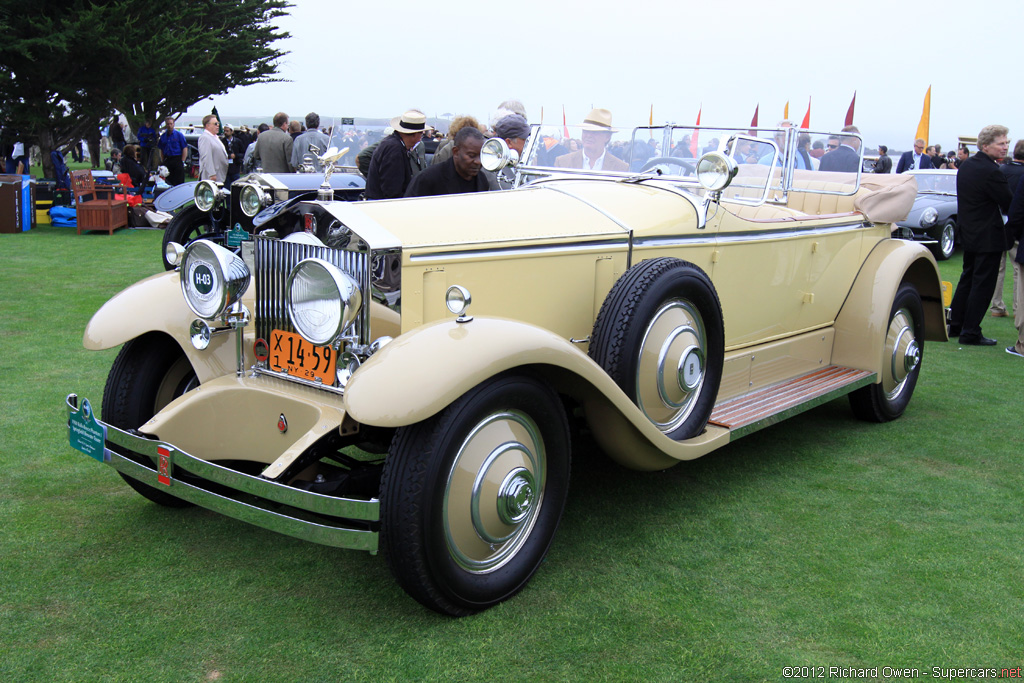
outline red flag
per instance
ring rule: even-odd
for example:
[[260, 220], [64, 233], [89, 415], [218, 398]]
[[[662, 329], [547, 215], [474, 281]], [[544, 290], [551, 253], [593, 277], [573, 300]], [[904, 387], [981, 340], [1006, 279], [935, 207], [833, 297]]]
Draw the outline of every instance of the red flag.
[[807, 111], [801, 123], [800, 128], [805, 130], [809, 129], [810, 125], [811, 98], [809, 96], [809, 102]]
[[565, 139], [570, 137], [566, 122], [566, 116], [564, 106], [563, 104], [563, 127], [564, 135]]
[[[693, 132], [690, 145], [690, 151], [693, 158], [696, 158], [697, 154], [698, 144], [698, 130], [695, 129]], [[696, 126], [699, 127], [701, 120], [702, 104], [699, 109], [698, 114], [696, 121]]]
[[748, 132], [752, 136], [756, 136], [756, 128], [758, 127], [759, 107], [759, 103], [756, 105], [754, 114], [750, 124], [751, 128]]
[[856, 91], [855, 91], [848, 110], [845, 121], [845, 126], [849, 126], [853, 125], [854, 114], [856, 95]]

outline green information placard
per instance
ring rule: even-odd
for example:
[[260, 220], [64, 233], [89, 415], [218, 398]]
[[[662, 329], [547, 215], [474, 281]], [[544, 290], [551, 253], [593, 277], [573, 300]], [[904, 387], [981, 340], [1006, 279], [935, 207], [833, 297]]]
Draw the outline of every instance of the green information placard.
[[236, 223], [234, 227], [227, 233], [227, 245], [230, 247], [238, 247], [243, 242], [251, 239], [251, 234], [241, 228], [240, 224]]
[[83, 399], [80, 409], [76, 412], [71, 414], [69, 420], [69, 440], [72, 447], [101, 462], [109, 462], [110, 457], [105, 447], [106, 427], [97, 422], [88, 399]]

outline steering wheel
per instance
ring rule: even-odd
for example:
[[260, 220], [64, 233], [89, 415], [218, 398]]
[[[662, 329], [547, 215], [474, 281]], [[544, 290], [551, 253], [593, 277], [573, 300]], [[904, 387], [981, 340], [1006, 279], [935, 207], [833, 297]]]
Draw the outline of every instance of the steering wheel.
[[676, 157], [655, 157], [648, 160], [642, 167], [639, 172], [643, 172], [651, 170], [660, 165], [675, 166], [681, 168], [683, 173], [670, 173], [673, 175], [679, 175], [686, 176], [695, 174], [695, 167], [692, 163]]

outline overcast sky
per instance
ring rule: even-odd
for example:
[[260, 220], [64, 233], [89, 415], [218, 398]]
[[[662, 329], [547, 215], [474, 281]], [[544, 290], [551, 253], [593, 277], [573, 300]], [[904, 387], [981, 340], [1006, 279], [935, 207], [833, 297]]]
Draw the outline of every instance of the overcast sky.
[[927, 89], [932, 86], [930, 141], [951, 148], [958, 135], [973, 135], [990, 122], [1009, 126], [1011, 138], [1024, 137], [1024, 90], [1016, 82], [1016, 64], [1023, 48], [1012, 39], [1024, 18], [1024, 0], [863, 0], [841, 3], [828, 0], [719, 0], [712, 2], [649, 0], [565, 2], [561, 0], [474, 1], [357, 3], [332, 0], [293, 0], [295, 6], [280, 26], [293, 36], [277, 45], [290, 52], [282, 60], [280, 74], [292, 82], [241, 87], [195, 106], [187, 113], [202, 116], [215, 103], [224, 121], [243, 116], [271, 116], [282, 109], [294, 118], [315, 110], [323, 116], [390, 117], [416, 107], [431, 116], [470, 114], [486, 120], [503, 99], [518, 98], [525, 104], [530, 122], [561, 123], [563, 105], [569, 124], [581, 121], [592, 106], [611, 109], [616, 126], [647, 125], [653, 104], [654, 122], [692, 125], [701, 106], [704, 126], [747, 126], [758, 104], [762, 127], [776, 124], [789, 101], [789, 118], [800, 124], [811, 98], [811, 128], [838, 131], [856, 90], [855, 119], [869, 148], [881, 144], [908, 150], [918, 126]]

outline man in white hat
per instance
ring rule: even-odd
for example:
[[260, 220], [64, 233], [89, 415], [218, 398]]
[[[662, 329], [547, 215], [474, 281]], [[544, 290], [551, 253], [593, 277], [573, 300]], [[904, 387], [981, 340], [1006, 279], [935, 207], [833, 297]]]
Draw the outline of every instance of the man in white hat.
[[368, 169], [365, 195], [367, 199], [386, 199], [403, 197], [412, 178], [412, 170], [410, 164], [410, 152], [421, 139], [426, 128], [426, 117], [421, 111], [409, 110], [402, 115], [391, 120], [391, 127], [394, 131], [391, 135], [381, 141], [374, 153]]
[[572, 168], [588, 170], [628, 171], [629, 167], [626, 162], [607, 152], [606, 148], [615, 130], [612, 126], [612, 115], [610, 110], [598, 108], [592, 110], [583, 121], [582, 128], [582, 137], [583, 149], [555, 158], [554, 167], [565, 168]]

